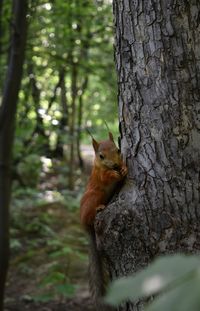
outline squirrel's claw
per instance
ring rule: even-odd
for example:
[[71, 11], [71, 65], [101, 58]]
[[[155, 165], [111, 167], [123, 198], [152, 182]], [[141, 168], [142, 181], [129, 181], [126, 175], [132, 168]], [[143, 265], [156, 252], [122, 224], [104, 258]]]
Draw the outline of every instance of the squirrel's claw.
[[120, 171], [121, 176], [124, 177], [127, 175], [128, 171], [127, 167], [125, 166], [123, 166]]
[[105, 207], [106, 206], [102, 204], [98, 206], [96, 210], [98, 212], [104, 209]]

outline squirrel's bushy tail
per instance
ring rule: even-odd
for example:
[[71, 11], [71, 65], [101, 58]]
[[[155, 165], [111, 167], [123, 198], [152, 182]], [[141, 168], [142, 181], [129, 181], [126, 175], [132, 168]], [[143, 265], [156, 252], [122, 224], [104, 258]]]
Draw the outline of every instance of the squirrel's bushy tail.
[[101, 311], [114, 310], [109, 306], [104, 304], [102, 300], [103, 296], [105, 295], [106, 289], [106, 276], [104, 267], [105, 265], [102, 255], [98, 250], [97, 247], [95, 231], [93, 226], [90, 226], [87, 231], [89, 236], [90, 242], [89, 264], [89, 281], [90, 291], [97, 311]]
[[98, 250], [97, 248], [95, 231], [93, 226], [90, 226], [87, 231], [89, 236], [90, 242], [89, 240], [90, 245], [89, 252], [89, 281], [90, 291], [93, 299], [96, 306], [96, 309], [99, 311], [101, 310], [99, 306], [101, 303], [101, 299], [105, 293], [105, 287], [103, 273], [103, 267], [101, 255]]

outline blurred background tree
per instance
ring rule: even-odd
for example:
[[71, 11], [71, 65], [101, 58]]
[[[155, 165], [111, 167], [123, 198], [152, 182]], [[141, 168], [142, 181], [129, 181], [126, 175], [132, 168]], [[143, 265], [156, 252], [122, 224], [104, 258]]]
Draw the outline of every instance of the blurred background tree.
[[[14, 132], [15, 117], [18, 99], [18, 97], [22, 76], [23, 66], [25, 53], [27, 32], [27, 14], [28, 4], [27, 0], [18, 1], [18, 0], [12, 2], [12, 26], [10, 30], [10, 36], [7, 62], [5, 72], [5, 79], [2, 92], [0, 110], [0, 310], [3, 310], [3, 302], [5, 286], [9, 257], [9, 209], [11, 194], [11, 171], [12, 151]], [[3, 18], [2, 9], [3, 2], [1, 2], [0, 9], [0, 20]], [[0, 34], [0, 39], [3, 39], [3, 31]], [[1, 21], [1, 30], [3, 24]]]

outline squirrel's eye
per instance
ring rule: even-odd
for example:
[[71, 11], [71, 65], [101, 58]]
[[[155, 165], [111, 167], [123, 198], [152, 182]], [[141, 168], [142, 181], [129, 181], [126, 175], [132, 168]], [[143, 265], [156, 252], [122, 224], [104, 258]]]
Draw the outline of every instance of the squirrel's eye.
[[102, 161], [104, 158], [104, 157], [101, 153], [99, 156]]
[[118, 152], [119, 155], [120, 153], [120, 149], [119, 148], [117, 152]]

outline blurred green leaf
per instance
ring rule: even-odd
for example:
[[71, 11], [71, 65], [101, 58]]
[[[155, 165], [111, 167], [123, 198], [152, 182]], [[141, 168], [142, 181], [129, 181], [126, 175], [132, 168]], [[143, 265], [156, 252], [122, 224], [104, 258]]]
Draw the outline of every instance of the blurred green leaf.
[[166, 311], [199, 311], [200, 309], [200, 269], [199, 269], [195, 272], [194, 272], [186, 277], [186, 279], [182, 280], [182, 282], [175, 287], [157, 297], [150, 306], [145, 309], [147, 311], [161, 311], [159, 310]]
[[45, 293], [37, 295], [36, 295], [33, 297], [31, 298], [33, 298], [35, 302], [46, 302], [51, 301], [54, 297], [53, 291], [52, 294], [50, 291], [49, 293]]
[[16, 250], [14, 251], [19, 250], [22, 248], [22, 244], [19, 240], [19, 239], [12, 238], [11, 240], [10, 238], [10, 246], [11, 250]]
[[50, 254], [51, 259], [52, 258], [56, 258], [67, 255], [68, 254], [69, 254], [73, 253], [73, 249], [70, 247], [64, 246], [66, 247], [61, 248], [61, 249]]
[[41, 283], [41, 286], [46, 286], [48, 284], [56, 284], [60, 282], [63, 282], [64, 281], [66, 277], [63, 273], [56, 271], [52, 271], [50, 274], [45, 277]]
[[166, 289], [170, 286], [179, 281], [188, 274], [195, 271], [200, 265], [200, 260], [198, 256], [172, 255], [159, 258], [156, 260], [146, 268], [140, 272], [137, 272], [134, 276], [130, 276], [126, 278], [122, 278], [114, 281], [109, 290], [106, 300], [109, 303], [116, 305], [123, 301], [129, 299], [134, 300], [140, 297], [150, 296]]
[[57, 293], [62, 295], [66, 297], [70, 297], [73, 296], [73, 295], [75, 291], [75, 286], [71, 284], [60, 284], [56, 286], [55, 289]]

